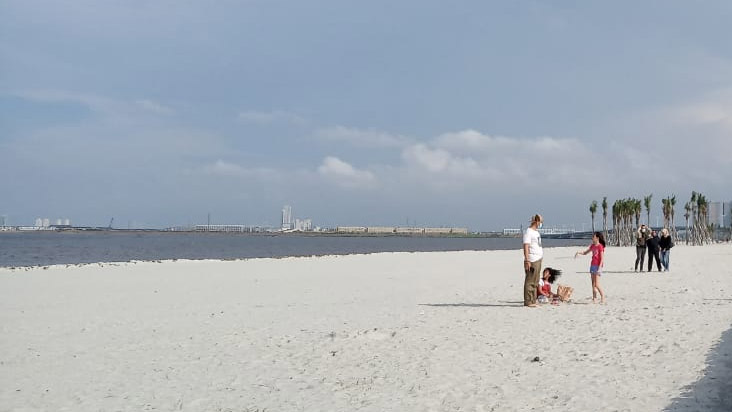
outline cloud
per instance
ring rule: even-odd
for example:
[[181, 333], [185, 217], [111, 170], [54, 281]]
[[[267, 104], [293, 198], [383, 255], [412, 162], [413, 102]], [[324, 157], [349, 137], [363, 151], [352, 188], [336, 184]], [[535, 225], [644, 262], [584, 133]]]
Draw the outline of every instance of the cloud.
[[403, 158], [408, 166], [414, 166], [433, 173], [441, 173], [450, 174], [458, 177], [462, 176], [467, 177], [480, 177], [486, 173], [488, 169], [481, 168], [477, 161], [469, 157], [462, 157], [454, 155], [446, 150], [437, 148], [431, 148], [423, 144], [417, 144], [406, 148], [403, 152]]
[[727, 106], [719, 104], [711, 104], [710, 103], [684, 107], [678, 110], [677, 111], [678, 119], [686, 122], [700, 124], [704, 125], [709, 124], [723, 124], [732, 125], [732, 105]]
[[[672, 122], [674, 125], [687, 126], [700, 126], [709, 131], [718, 131], [727, 134], [732, 133], [732, 88], [715, 91], [688, 103], [664, 109], [661, 111], [661, 115]], [[732, 142], [732, 138], [727, 140]]]
[[732, 88], [723, 88], [700, 96], [683, 103], [665, 106], [644, 112], [625, 122], [624, 128], [633, 131], [622, 137], [623, 144], [645, 152], [647, 158], [652, 157], [656, 162], [675, 164], [683, 166], [671, 170], [707, 170], [709, 180], [732, 178], [732, 169], [728, 167], [732, 162], [732, 137]]
[[12, 93], [10, 94], [27, 100], [47, 103], [66, 102], [70, 102], [82, 105], [96, 113], [111, 118], [117, 117], [118, 118], [125, 117], [130, 118], [146, 114], [165, 115], [167, 116], [176, 114], [173, 109], [162, 104], [148, 99], [140, 99], [133, 101], [129, 101], [88, 93], [64, 90], [47, 90], [31, 90]]
[[348, 188], [369, 188], [375, 186], [376, 182], [376, 178], [374, 174], [368, 171], [362, 170], [358, 170], [348, 163], [343, 161], [336, 157], [327, 156], [317, 170], [320, 175], [332, 181], [340, 186]]
[[549, 137], [545, 136], [530, 138], [524, 138], [487, 135], [474, 130], [465, 130], [456, 132], [444, 133], [433, 140], [434, 146], [461, 153], [465, 153], [480, 157], [494, 157], [501, 154], [515, 155], [522, 151], [529, 151], [543, 155], [558, 155], [567, 154], [569, 150], [585, 147], [578, 139]]
[[48, 103], [65, 102], [70, 102], [79, 104], [85, 106], [91, 110], [98, 113], [114, 113], [120, 111], [122, 105], [113, 99], [86, 93], [52, 89], [44, 89], [42, 90], [31, 90], [16, 92], [11, 94], [24, 99], [32, 101]]
[[486, 135], [474, 130], [463, 130], [465, 131], [451, 132], [443, 134], [434, 139], [434, 144], [439, 147], [445, 148], [449, 150], [454, 150], [463, 151], [471, 153], [488, 153], [498, 150], [516, 150], [522, 143], [516, 139], [500, 136], [494, 136]]
[[414, 140], [401, 135], [389, 133], [372, 129], [363, 130], [341, 126], [333, 126], [335, 127], [322, 128], [315, 131], [314, 136], [320, 140], [347, 143], [359, 147], [379, 147], [383, 148], [398, 147], [403, 147], [411, 143]]
[[263, 178], [276, 176], [277, 172], [276, 170], [267, 168], [246, 168], [237, 164], [224, 161], [220, 159], [213, 163], [204, 166], [199, 170], [204, 174], [217, 176], [234, 177], [258, 177]]
[[594, 153], [583, 143], [575, 139], [546, 137], [530, 138], [522, 138], [486, 135], [473, 130], [444, 133], [428, 142], [410, 145], [402, 150], [403, 166], [408, 174], [423, 181], [425, 185], [441, 188], [449, 187], [453, 189], [476, 187], [476, 185], [491, 185], [495, 188], [520, 186], [535, 187], [560, 184], [574, 186], [590, 183], [599, 177], [598, 168], [587, 166], [593, 162], [602, 160], [600, 156]]
[[142, 99], [144, 100], [137, 100], [135, 103], [140, 107], [148, 111], [158, 114], [167, 115], [172, 115], [176, 113], [173, 109], [150, 100]]
[[286, 111], [272, 111], [268, 112], [256, 111], [243, 111], [238, 114], [237, 119], [243, 123], [267, 125], [270, 124], [282, 123], [289, 124], [302, 124], [306, 123], [306, 120], [300, 116]]

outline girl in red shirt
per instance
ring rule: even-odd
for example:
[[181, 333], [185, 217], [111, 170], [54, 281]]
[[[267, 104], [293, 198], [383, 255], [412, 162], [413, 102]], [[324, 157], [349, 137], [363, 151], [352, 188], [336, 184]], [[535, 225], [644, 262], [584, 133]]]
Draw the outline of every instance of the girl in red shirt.
[[605, 303], [605, 296], [603, 291], [600, 286], [599, 279], [602, 276], [601, 269], [604, 265], [604, 256], [605, 242], [603, 234], [600, 232], [595, 232], [592, 239], [592, 244], [584, 251], [580, 251], [575, 254], [575, 258], [580, 254], [585, 255], [592, 252], [592, 257], [590, 270], [592, 285], [593, 303], [596, 303], [597, 292], [600, 296], [600, 303]]

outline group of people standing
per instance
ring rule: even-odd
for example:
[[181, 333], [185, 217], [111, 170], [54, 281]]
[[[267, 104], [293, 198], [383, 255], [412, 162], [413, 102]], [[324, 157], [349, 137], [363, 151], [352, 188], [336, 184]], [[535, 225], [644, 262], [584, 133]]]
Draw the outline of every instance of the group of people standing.
[[[524, 305], [528, 307], [537, 307], [537, 297], [551, 297], [550, 288], [545, 287], [550, 284], [562, 273], [558, 269], [547, 268], [542, 271], [543, 250], [541, 244], [541, 236], [539, 230], [543, 224], [543, 217], [537, 214], [532, 217], [530, 225], [524, 233], [523, 240], [524, 268], [525, 273], [524, 294]], [[594, 232], [591, 245], [585, 250], [576, 252], [575, 256], [592, 253], [592, 258], [590, 268], [593, 296], [594, 303], [599, 295], [601, 304], [605, 302], [605, 296], [599, 281], [604, 263], [604, 255], [605, 241], [602, 232]]]
[[670, 267], [670, 250], [674, 245], [673, 240], [667, 228], [662, 229], [660, 238], [658, 233], [645, 225], [641, 225], [636, 232], [636, 257], [634, 270], [643, 272], [646, 249], [648, 252], [648, 272], [652, 272], [653, 263], [655, 259], [657, 271], [668, 271]]
[[[546, 268], [542, 271], [543, 252], [539, 230], [543, 225], [543, 217], [537, 214], [531, 218], [530, 225], [523, 234], [523, 247], [525, 280], [524, 285], [524, 306], [531, 307], [537, 307], [537, 298], [551, 298], [553, 295], [548, 284], [552, 284], [557, 277], [561, 275], [561, 270]], [[641, 225], [636, 232], [636, 253], [635, 270], [643, 272], [646, 249], [648, 250], [648, 272], [652, 271], [653, 261], [655, 260], [658, 271], [669, 271], [670, 249], [675, 245], [667, 228], [662, 229], [660, 238], [658, 233], [645, 225]], [[594, 232], [592, 242], [586, 250], [578, 251], [574, 256], [592, 254], [592, 258], [589, 271], [591, 276], [592, 286], [592, 301], [595, 302], [599, 294], [600, 303], [605, 303], [605, 295], [600, 283], [604, 261], [605, 240], [602, 232]]]

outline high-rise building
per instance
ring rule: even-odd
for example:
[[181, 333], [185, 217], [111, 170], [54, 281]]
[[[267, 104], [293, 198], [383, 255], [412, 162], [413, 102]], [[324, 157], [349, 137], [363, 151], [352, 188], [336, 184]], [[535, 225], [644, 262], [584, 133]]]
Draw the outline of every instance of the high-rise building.
[[6, 226], [7, 216], [5, 215], [0, 215], [0, 227], [2, 227]]
[[721, 202], [709, 202], [707, 211], [709, 224], [713, 224], [716, 228], [722, 226], [723, 222], [723, 217], [724, 213], [723, 206], [724, 204]]
[[717, 227], [730, 227], [732, 220], [732, 202], [709, 202], [708, 211], [708, 215], [709, 223], [713, 224]]
[[[732, 201], [728, 202], [714, 202], [719, 204], [718, 208], [722, 210], [719, 212], [715, 211], [718, 216], [719, 222], [714, 222], [715, 224], [719, 223], [719, 226], [724, 227], [730, 227], [732, 224]], [[711, 211], [712, 207], [710, 203], [710, 224], [711, 222]]]
[[43, 225], [43, 219], [39, 218], [36, 218], [35, 221], [35, 227], [42, 227]]
[[289, 230], [293, 228], [292, 214], [292, 210], [290, 205], [285, 205], [282, 210], [282, 214], [281, 227], [282, 230]]
[[294, 229], [301, 231], [312, 231], [312, 220], [310, 219], [305, 219], [303, 220], [299, 219], [295, 219]]

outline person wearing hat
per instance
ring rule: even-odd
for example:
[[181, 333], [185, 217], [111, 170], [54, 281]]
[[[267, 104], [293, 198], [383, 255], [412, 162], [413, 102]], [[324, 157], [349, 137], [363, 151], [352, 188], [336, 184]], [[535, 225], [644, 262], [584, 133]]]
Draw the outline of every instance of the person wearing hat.
[[667, 228], [663, 228], [661, 232], [661, 237], [659, 241], [660, 252], [661, 256], [661, 263], [663, 267], [663, 271], [669, 271], [669, 260], [670, 250], [674, 245], [673, 240]]

